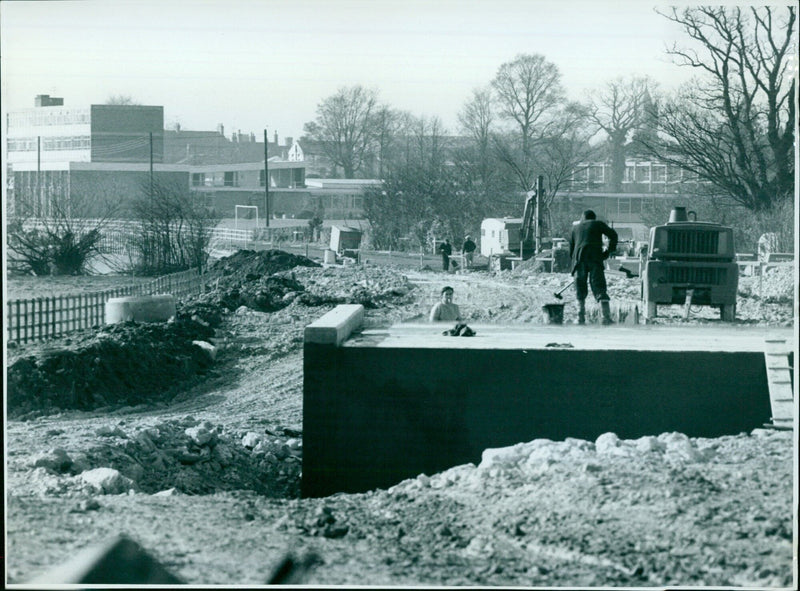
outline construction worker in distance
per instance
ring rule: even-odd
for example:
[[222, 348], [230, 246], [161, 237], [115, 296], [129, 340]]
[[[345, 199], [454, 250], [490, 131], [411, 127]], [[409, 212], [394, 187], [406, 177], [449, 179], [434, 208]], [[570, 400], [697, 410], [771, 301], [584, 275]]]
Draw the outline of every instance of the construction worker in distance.
[[462, 252], [465, 258], [465, 264], [466, 268], [471, 268], [473, 264], [474, 257], [474, 253], [477, 247], [474, 241], [472, 240], [470, 235], [466, 235], [462, 247]]
[[[595, 213], [590, 209], [583, 212], [582, 219], [574, 225], [569, 241], [569, 249], [572, 262], [572, 273], [574, 280], [579, 308], [578, 319], [579, 324], [585, 324], [585, 301], [588, 294], [587, 279], [596, 300], [601, 304], [603, 324], [612, 324], [610, 305], [604, 269], [604, 261], [615, 251], [618, 241], [618, 235], [613, 229], [603, 222], [596, 219]], [[602, 238], [605, 234], [609, 241], [608, 248], [604, 250]]]

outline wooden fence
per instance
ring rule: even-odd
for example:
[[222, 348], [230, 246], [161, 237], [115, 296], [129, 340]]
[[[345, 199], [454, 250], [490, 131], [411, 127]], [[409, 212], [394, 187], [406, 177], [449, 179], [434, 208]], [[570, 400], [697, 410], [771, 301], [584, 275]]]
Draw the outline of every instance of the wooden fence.
[[102, 326], [105, 322], [105, 303], [111, 298], [118, 297], [169, 293], [177, 298], [200, 293], [211, 276], [207, 274], [199, 274], [197, 269], [193, 269], [160, 277], [149, 282], [98, 292], [66, 296], [58, 296], [19, 300], [11, 300], [7, 302], [7, 328], [8, 342], [24, 343], [49, 339], [67, 334], [77, 330]]

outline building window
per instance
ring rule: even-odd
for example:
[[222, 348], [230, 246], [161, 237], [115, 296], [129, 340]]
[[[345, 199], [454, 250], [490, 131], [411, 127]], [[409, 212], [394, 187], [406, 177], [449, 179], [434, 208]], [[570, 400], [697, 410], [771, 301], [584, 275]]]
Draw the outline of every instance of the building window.
[[635, 182], [636, 178], [636, 169], [635, 165], [626, 165], [624, 177], [623, 182], [629, 182], [627, 183]]
[[224, 178], [223, 185], [227, 187], [233, 187], [238, 186], [238, 176], [237, 172], [233, 171], [225, 171], [224, 174]]
[[653, 165], [653, 181], [661, 183], [666, 182], [667, 170], [667, 165]]
[[205, 173], [192, 173], [192, 187], [199, 187], [204, 185], [205, 177]]
[[636, 178], [637, 182], [650, 182], [650, 164], [640, 164], [636, 166]]
[[259, 186], [264, 187], [266, 183], [265, 184], [266, 174], [266, 170], [262, 169], [259, 172]]

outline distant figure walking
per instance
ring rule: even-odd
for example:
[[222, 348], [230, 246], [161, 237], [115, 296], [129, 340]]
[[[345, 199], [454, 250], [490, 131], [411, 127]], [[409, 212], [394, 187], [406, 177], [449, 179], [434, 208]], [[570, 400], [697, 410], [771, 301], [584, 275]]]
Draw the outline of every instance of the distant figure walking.
[[449, 270], [450, 258], [449, 258], [452, 253], [452, 246], [449, 241], [449, 239], [445, 239], [443, 243], [439, 246], [439, 250], [442, 256], [442, 261], [443, 269], [446, 273]]
[[451, 322], [461, 320], [460, 312], [458, 306], [453, 303], [453, 296], [454, 292], [453, 288], [449, 286], [445, 286], [441, 292], [441, 301], [435, 304], [431, 310], [429, 318], [431, 322], [446, 321]]
[[477, 247], [475, 242], [471, 239], [470, 235], [467, 235], [464, 242], [462, 246], [462, 251], [464, 255], [465, 259], [465, 264], [466, 268], [471, 268], [473, 263], [474, 253]]
[[[572, 274], [575, 279], [576, 294], [579, 307], [578, 321], [580, 325], [585, 323], [585, 301], [588, 294], [587, 279], [597, 301], [601, 304], [603, 324], [611, 324], [610, 304], [604, 271], [604, 261], [615, 251], [618, 240], [618, 234], [605, 223], [596, 219], [595, 213], [591, 210], [585, 210], [583, 214], [581, 221], [574, 226], [569, 240], [569, 249], [572, 260]], [[608, 249], [604, 251], [602, 238], [605, 234], [609, 241]]]

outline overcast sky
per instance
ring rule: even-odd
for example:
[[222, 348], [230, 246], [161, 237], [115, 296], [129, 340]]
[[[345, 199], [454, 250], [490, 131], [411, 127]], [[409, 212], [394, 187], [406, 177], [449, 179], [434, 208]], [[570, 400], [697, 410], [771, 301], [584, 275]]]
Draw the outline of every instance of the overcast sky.
[[584, 99], [586, 92], [615, 77], [648, 74], [667, 89], [686, 79], [689, 72], [672, 64], [664, 52], [665, 44], [685, 39], [678, 27], [656, 13], [648, 1], [450, 0], [108, 0], [72, 2], [0, 2], [3, 110], [32, 107], [35, 94], [63, 96], [66, 107], [102, 103], [111, 95], [128, 95], [138, 104], [164, 105], [166, 127], [178, 122], [184, 129], [208, 130], [224, 123], [226, 135], [235, 130], [260, 135], [265, 127], [281, 136], [300, 137], [304, 123], [314, 119], [317, 104], [343, 86], [358, 84], [379, 90], [381, 101], [419, 116], [438, 116], [451, 133], [457, 131], [457, 114], [474, 89], [488, 84], [501, 64], [521, 53], [541, 53], [561, 69], [564, 85], [572, 98]]

